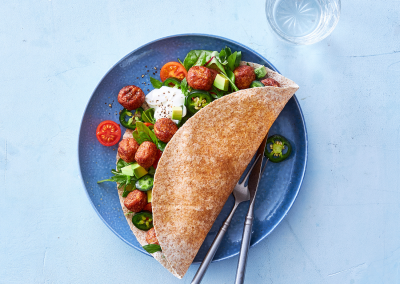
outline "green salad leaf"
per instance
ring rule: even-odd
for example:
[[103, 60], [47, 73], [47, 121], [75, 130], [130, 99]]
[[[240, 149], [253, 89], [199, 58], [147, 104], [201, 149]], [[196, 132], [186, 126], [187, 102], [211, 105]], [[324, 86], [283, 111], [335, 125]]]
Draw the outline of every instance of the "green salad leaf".
[[231, 54], [228, 58], [228, 68], [232, 71], [234, 70], [236, 61], [237, 54], [236, 50], [235, 52]]
[[122, 168], [131, 164], [133, 163], [128, 163], [121, 159], [119, 159], [117, 163], [117, 171], [119, 172], [121, 169]]
[[151, 166], [148, 171], [148, 175], [149, 174], [154, 176], [156, 169], [152, 166]]
[[186, 56], [183, 62], [183, 64], [186, 70], [189, 70], [192, 66], [196, 64], [199, 58], [202, 53], [205, 53], [206, 56], [205, 61], [206, 63], [211, 57], [211, 55], [212, 51], [206, 50], [191, 50]]
[[226, 59], [227, 59], [225, 48], [224, 50], [223, 48], [219, 54], [219, 57], [221, 64], [225, 65], [227, 63]]
[[164, 151], [165, 147], [166, 147], [166, 143], [163, 142], [157, 139], [157, 138], [153, 131], [149, 128], [142, 122], [137, 121], [139, 122], [136, 123], [137, 128], [138, 129], [132, 132], [133, 137], [137, 142], [138, 144], [142, 144], [143, 142], [148, 141], [152, 142], [156, 145], [159, 150]]
[[150, 244], [142, 246], [144, 250], [145, 249], [148, 253], [154, 253], [160, 251], [162, 251], [160, 245], [153, 244]]
[[202, 51], [198, 59], [194, 65], [192, 66], [203, 66], [206, 62], [206, 58], [207, 56], [205, 51]]
[[163, 142], [160, 140], [158, 140], [156, 144], [157, 148], [161, 151], [163, 152], [164, 151], [167, 144], [168, 143]]
[[143, 121], [142, 118], [142, 114], [144, 111], [145, 110], [141, 107], [137, 108], [139, 109], [136, 109], [134, 116], [135, 121]]
[[118, 183], [118, 187], [120, 190], [123, 186], [123, 192], [122, 196], [125, 197], [132, 191], [136, 189], [135, 184], [137, 180], [135, 177], [133, 177], [122, 174], [121, 169], [121, 168], [134, 163], [128, 163], [124, 161], [120, 158], [117, 163], [117, 170], [112, 169], [111, 172], [114, 175], [108, 179], [102, 180], [97, 182], [97, 183], [110, 182], [114, 182]]
[[148, 122], [154, 124], [156, 121], [154, 117], [155, 109], [153, 108], [149, 108], [151, 109], [148, 109], [142, 113], [142, 119], [144, 122]]
[[160, 81], [152, 77], [150, 77], [150, 81], [152, 85], [155, 89], [160, 89], [163, 85], [164, 84]]
[[189, 94], [188, 85], [186, 78], [184, 78], [181, 82], [181, 89], [182, 93], [186, 96]]
[[228, 58], [231, 54], [231, 50], [230, 48], [226, 46], [224, 49], [223, 48], [219, 54], [219, 59], [221, 63], [221, 64], [225, 65], [228, 64], [228, 60], [227, 60]]
[[234, 64], [234, 69], [240, 65], [241, 59], [242, 54], [241, 51], [238, 51], [236, 57], [235, 66]]
[[211, 87], [213, 88], [209, 91], [210, 94], [214, 99], [218, 99], [222, 97], [228, 93], [228, 91], [223, 91], [219, 89], [214, 86]]
[[136, 130], [132, 132], [132, 135], [133, 137], [139, 145], [146, 141], [152, 141], [150, 137], [145, 133], [144, 132], [140, 132], [137, 130]]
[[158, 140], [153, 132], [142, 122], [138, 121], [136, 124], [137, 130], [133, 131], [132, 133], [133, 137], [136, 141], [138, 144], [142, 144], [143, 142], [148, 141], [155, 143], [157, 146], [157, 142]]
[[225, 69], [224, 67], [219, 61], [216, 57], [213, 57], [211, 61], [205, 66], [212, 69], [218, 70], [225, 74]]
[[234, 91], [239, 91], [238, 87], [235, 84], [235, 76], [233, 72], [230, 70], [228, 68], [225, 74], [225, 76], [229, 81], [231, 86]]

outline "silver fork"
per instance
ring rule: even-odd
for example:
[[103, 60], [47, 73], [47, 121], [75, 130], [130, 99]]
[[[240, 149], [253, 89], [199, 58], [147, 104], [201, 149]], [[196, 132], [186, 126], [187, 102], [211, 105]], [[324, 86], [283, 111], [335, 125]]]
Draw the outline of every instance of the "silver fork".
[[199, 268], [191, 283], [193, 284], [197, 284], [201, 283], [202, 279], [207, 271], [208, 267], [212, 260], [230, 224], [234, 214], [238, 206], [242, 202], [250, 200], [250, 194], [248, 186], [244, 186], [245, 183], [261, 155], [258, 155], [255, 161], [249, 170], [242, 182], [243, 183], [238, 182], [233, 190], [233, 194], [235, 199], [235, 203], [229, 215], [220, 229], [204, 259]]

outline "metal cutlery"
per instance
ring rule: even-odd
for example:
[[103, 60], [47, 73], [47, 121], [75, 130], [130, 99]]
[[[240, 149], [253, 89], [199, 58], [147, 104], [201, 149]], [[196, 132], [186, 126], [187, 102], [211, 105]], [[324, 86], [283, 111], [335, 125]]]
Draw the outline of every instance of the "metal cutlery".
[[264, 152], [266, 144], [267, 138], [267, 134], [257, 152], [258, 157], [263, 157], [257, 160], [254, 164], [250, 175], [248, 184], [248, 188], [250, 192], [250, 203], [247, 215], [245, 220], [243, 232], [241, 247], [238, 264], [236, 277], [235, 284], [241, 284], [244, 282], [247, 260], [248, 252], [251, 238], [254, 210], [255, 199], [257, 192], [259, 181], [262, 174], [262, 168], [263, 160], [268, 158], [264, 158]]
[[238, 206], [242, 202], [247, 201], [251, 198], [250, 192], [247, 185], [245, 187], [245, 183], [250, 174], [251, 174], [254, 167], [260, 159], [260, 154], [258, 153], [255, 161], [249, 170], [242, 182], [243, 183], [238, 182], [233, 190], [233, 194], [235, 199], [235, 203], [229, 215], [226, 219], [219, 231], [207, 253], [191, 283], [193, 284], [197, 284], [201, 283], [203, 277], [207, 271], [208, 267], [212, 260], [230, 224], [234, 214]]

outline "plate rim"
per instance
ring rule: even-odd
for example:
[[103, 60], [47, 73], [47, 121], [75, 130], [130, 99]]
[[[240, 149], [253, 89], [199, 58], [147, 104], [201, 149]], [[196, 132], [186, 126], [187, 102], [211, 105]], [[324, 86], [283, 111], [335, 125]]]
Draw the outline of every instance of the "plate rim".
[[[77, 161], [79, 169], [80, 178], [87, 197], [92, 207], [98, 216], [107, 227], [121, 240], [138, 251], [148, 256], [153, 256], [130, 243], [126, 240], [108, 224], [97, 209], [89, 195], [89, 194], [82, 176], [82, 170], [80, 160], [80, 144], [82, 132], [83, 119], [90, 103], [93, 97], [101, 83], [106, 77], [115, 67], [132, 54], [141, 49], [156, 42], [163, 40], [177, 37], [192, 36], [213, 38], [220, 39], [233, 43], [252, 52], [267, 62], [271, 66], [273, 70], [281, 74], [277, 68], [268, 60], [263, 56], [253, 49], [231, 39], [216, 35], [197, 33], [184, 33], [182, 34], [178, 34], [162, 37], [151, 41], [138, 47], [124, 56], [107, 71], [97, 84], [87, 102], [81, 117], [77, 145]], [[288, 205], [287, 209], [284, 213], [265, 235], [251, 245], [249, 246], [251, 247], [255, 246], [267, 237], [282, 221], [286, 216], [292, 207], [300, 191], [307, 168], [308, 156], [308, 135], [304, 116], [298, 100], [294, 93], [293, 98], [299, 110], [304, 132], [305, 142], [305, 159], [299, 184], [295, 193], [294, 197]], [[216, 260], [212, 260], [212, 263], [222, 261], [233, 257], [239, 254], [241, 252], [237, 252], [230, 255]], [[201, 262], [192, 262], [192, 264], [198, 264]]]

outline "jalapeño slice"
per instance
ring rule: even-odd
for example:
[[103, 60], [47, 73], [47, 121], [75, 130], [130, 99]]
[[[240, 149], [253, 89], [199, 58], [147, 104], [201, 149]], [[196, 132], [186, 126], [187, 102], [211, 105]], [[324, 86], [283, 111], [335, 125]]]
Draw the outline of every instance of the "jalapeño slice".
[[206, 91], [198, 90], [192, 90], [194, 91], [190, 92], [186, 100], [188, 110], [193, 114], [194, 114], [207, 105], [212, 101], [211, 95]]
[[152, 228], [153, 228], [153, 218], [151, 213], [147, 212], [142, 212], [135, 214], [132, 218], [132, 222], [134, 225], [136, 227], [141, 230], [146, 231], [147, 231]]
[[[136, 127], [136, 121], [132, 112], [124, 108], [121, 112], [119, 118], [119, 120], [122, 126], [129, 129], [135, 129]], [[128, 119], [128, 120], [125, 119], [129, 118]]]
[[154, 179], [151, 175], [147, 174], [136, 181], [136, 188], [142, 191], [147, 191], [152, 189], [153, 187]]
[[163, 83], [164, 86], [171, 87], [176, 87], [180, 88], [181, 84], [181, 80], [180, 82], [178, 79], [170, 77], [171, 78], [167, 78]]
[[280, 135], [274, 135], [268, 138], [265, 150], [265, 156], [268, 157], [271, 162], [279, 163], [289, 157], [290, 154], [292, 149], [291, 145], [288, 140], [284, 137]]

